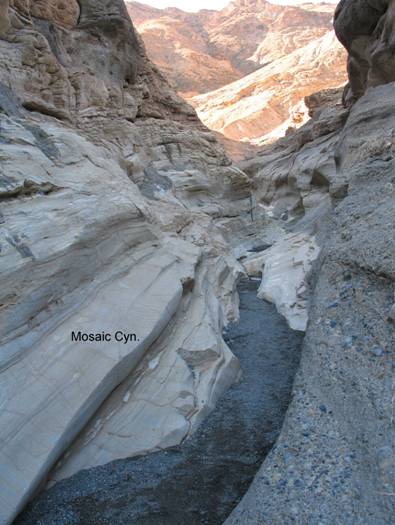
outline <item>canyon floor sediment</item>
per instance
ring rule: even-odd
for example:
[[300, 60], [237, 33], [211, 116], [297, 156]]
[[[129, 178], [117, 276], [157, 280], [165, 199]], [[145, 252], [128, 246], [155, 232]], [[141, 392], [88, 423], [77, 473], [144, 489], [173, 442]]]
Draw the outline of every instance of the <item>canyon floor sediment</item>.
[[215, 409], [192, 436], [180, 446], [139, 458], [116, 461], [105, 466], [83, 471], [42, 493], [28, 508], [14, 524], [19, 525], [123, 524], [156, 525], [221, 525], [247, 490], [258, 468], [278, 437], [290, 399], [293, 381], [299, 363], [303, 334], [291, 330], [272, 304], [257, 298], [258, 280], [243, 279], [238, 288], [241, 300], [240, 321], [229, 326], [224, 338], [241, 363], [242, 377], [221, 399]]

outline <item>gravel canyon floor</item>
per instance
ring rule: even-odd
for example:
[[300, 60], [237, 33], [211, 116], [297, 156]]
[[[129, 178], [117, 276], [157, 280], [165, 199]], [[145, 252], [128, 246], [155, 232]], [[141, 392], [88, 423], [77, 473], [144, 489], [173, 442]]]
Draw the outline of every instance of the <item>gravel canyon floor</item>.
[[240, 361], [243, 376], [221, 399], [216, 408], [191, 438], [178, 447], [137, 459], [119, 461], [96, 469], [83, 471], [41, 495], [15, 523], [21, 525], [36, 524], [81, 525], [91, 523], [107, 525], [112, 523], [148, 525], [221, 525], [245, 493], [265, 456], [277, 439], [290, 399], [293, 381], [299, 361], [303, 334], [290, 330], [285, 321], [276, 311], [274, 306], [257, 298], [258, 281], [243, 280], [239, 287], [241, 303], [239, 323], [229, 326], [225, 338], [233, 352]]

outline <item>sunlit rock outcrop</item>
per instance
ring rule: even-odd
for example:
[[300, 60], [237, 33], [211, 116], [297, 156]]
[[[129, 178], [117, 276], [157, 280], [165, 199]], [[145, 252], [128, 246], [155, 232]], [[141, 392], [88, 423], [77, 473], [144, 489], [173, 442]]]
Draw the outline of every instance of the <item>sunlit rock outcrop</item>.
[[188, 95], [205, 93], [221, 87], [254, 71], [262, 66], [298, 49], [322, 36], [330, 30], [333, 7], [329, 5], [320, 5], [313, 9], [309, 6], [289, 6], [275, 5], [265, 0], [238, 0], [231, 2], [224, 9], [217, 11], [204, 9], [195, 14], [174, 8], [158, 9], [141, 3], [127, 0], [126, 5], [137, 29], [144, 40], [149, 56], [170, 79], [178, 91]]
[[260, 144], [284, 136], [289, 129], [298, 128], [308, 120], [308, 110], [303, 102], [303, 98], [325, 88], [335, 88], [344, 84], [346, 79], [344, 66], [345, 60], [345, 53], [332, 31], [300, 48], [286, 54], [262, 67], [253, 73], [216, 91], [193, 97], [191, 101], [203, 122], [210, 128], [230, 139]]
[[238, 160], [255, 151], [249, 144], [258, 145], [284, 136], [288, 129], [298, 128], [309, 119], [308, 111], [303, 101], [304, 97], [323, 89], [341, 86], [346, 82], [346, 53], [333, 34], [331, 21], [335, 6], [328, 4], [292, 6], [275, 5], [265, 1], [240, 1], [232, 2], [220, 11], [203, 10], [196, 13], [187, 13], [175, 8], [157, 9], [135, 2], [127, 2], [127, 6], [145, 43], [150, 57], [196, 109], [201, 120], [211, 129], [215, 131], [229, 154]]

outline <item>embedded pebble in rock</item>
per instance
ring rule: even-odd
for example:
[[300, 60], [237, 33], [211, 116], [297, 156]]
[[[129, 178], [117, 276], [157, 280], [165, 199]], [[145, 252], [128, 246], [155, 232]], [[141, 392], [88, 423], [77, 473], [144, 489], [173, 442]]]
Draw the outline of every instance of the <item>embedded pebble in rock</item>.
[[389, 357], [395, 346], [394, 324], [388, 321], [388, 314], [394, 302], [395, 196], [384, 189], [392, 179], [395, 167], [394, 120], [395, 95], [394, 84], [372, 88], [354, 105], [344, 128], [339, 134], [336, 152], [338, 181], [347, 181], [347, 192], [336, 193], [337, 204], [334, 211], [321, 218], [321, 229], [318, 238], [322, 251], [309, 279], [313, 292], [300, 369], [296, 378], [292, 400], [278, 441], [266, 459], [246, 495], [224, 524], [231, 525], [289, 524], [347, 524], [392, 525], [395, 512], [393, 464], [393, 427], [394, 373], [392, 361]]
[[383, 354], [383, 349], [379, 347], [374, 347], [371, 349], [371, 353], [378, 357], [382, 356]]

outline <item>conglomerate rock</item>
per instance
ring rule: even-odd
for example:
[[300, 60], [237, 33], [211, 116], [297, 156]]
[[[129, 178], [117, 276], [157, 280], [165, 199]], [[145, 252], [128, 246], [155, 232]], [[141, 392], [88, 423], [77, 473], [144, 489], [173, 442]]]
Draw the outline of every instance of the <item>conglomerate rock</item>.
[[[0, 1], [0, 202], [0, 324], [1, 328], [0, 395], [0, 521], [8, 524], [49, 476], [53, 482], [86, 467], [172, 445], [187, 437], [224, 391], [238, 376], [238, 365], [220, 335], [226, 321], [237, 317], [235, 283], [242, 270], [230, 249], [247, 230], [247, 220], [266, 212], [291, 232], [285, 239], [304, 256], [287, 265], [298, 277], [297, 295], [274, 294], [286, 315], [295, 304], [306, 310], [305, 286], [313, 290], [305, 346], [292, 402], [282, 434], [241, 504], [228, 520], [227, 524], [389, 524], [393, 522], [394, 454], [391, 438], [393, 411], [393, 366], [394, 242], [394, 84], [371, 88], [351, 110], [330, 106], [330, 92], [305, 101], [314, 119], [244, 165], [252, 179], [254, 196], [245, 173], [233, 167], [216, 140], [147, 59], [121, 0], [79, 0], [79, 13], [70, 2], [62, 15], [61, 2]], [[111, 341], [72, 339], [71, 332], [113, 334]], [[313, 268], [304, 253], [314, 240], [322, 251]], [[371, 35], [382, 35], [381, 21], [391, 21], [391, 2]], [[263, 259], [269, 271], [279, 254], [274, 246]], [[274, 244], [278, 226], [266, 235]], [[255, 221], [255, 229], [270, 225]]]
[[[350, 50], [349, 69], [351, 92], [358, 100], [349, 111], [338, 108], [315, 109], [312, 121], [271, 148], [267, 148], [248, 165], [262, 203], [291, 218], [302, 217], [294, 229], [314, 235], [322, 251], [308, 278], [311, 295], [308, 321], [301, 366], [294, 387], [293, 398], [279, 440], [263, 464], [247, 494], [226, 522], [226, 525], [297, 524], [392, 525], [395, 512], [395, 451], [393, 429], [394, 403], [394, 359], [395, 336], [392, 318], [395, 283], [395, 176], [395, 84], [390, 82], [393, 71], [390, 42], [394, 32], [389, 30], [392, 13], [392, 2], [345, 0], [340, 3], [337, 12], [336, 29], [342, 41]], [[371, 53], [379, 41], [384, 42], [383, 62], [379, 62]], [[385, 40], [382, 27], [388, 28]]]
[[279, 440], [265, 461], [247, 494], [228, 520], [225, 525], [279, 524], [287, 523], [304, 524], [388, 525], [393, 523], [395, 478], [394, 473], [395, 455], [393, 435], [394, 370], [393, 366], [394, 326], [390, 319], [395, 287], [394, 243], [395, 191], [394, 84], [373, 88], [354, 105], [346, 124], [334, 145], [338, 177], [347, 181], [347, 194], [338, 200], [334, 212], [321, 216], [318, 237], [322, 251], [310, 281], [313, 291], [301, 366], [294, 388], [293, 399]]

